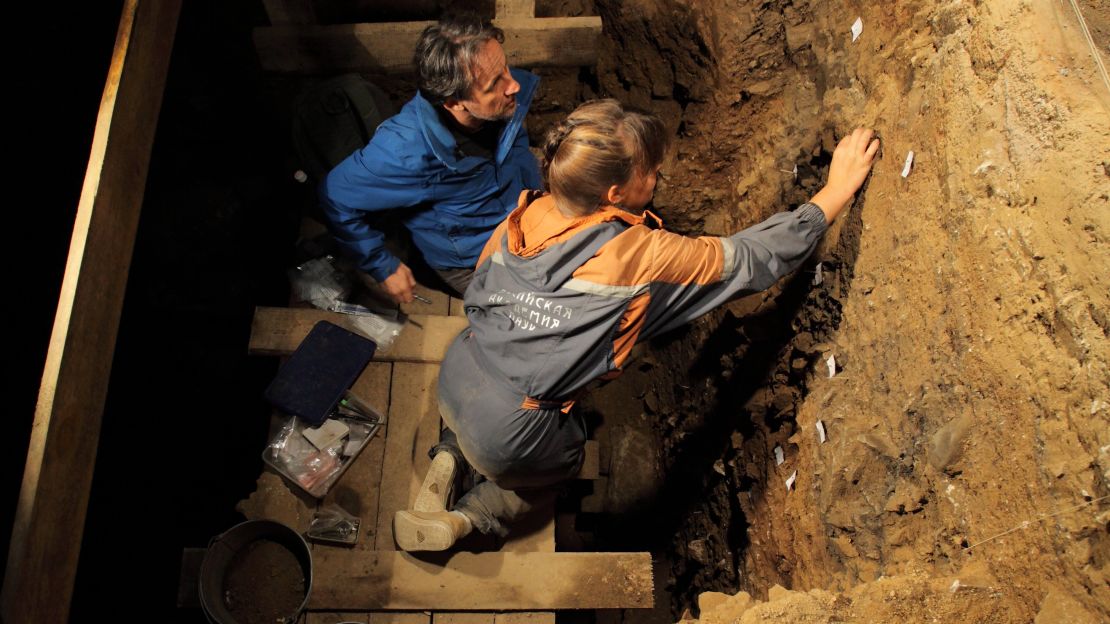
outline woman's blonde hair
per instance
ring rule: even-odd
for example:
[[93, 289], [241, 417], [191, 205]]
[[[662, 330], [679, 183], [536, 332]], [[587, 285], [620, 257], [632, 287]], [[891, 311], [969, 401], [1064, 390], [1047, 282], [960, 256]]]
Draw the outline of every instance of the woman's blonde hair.
[[558, 207], [564, 214], [581, 215], [590, 214], [604, 204], [609, 187], [627, 183], [636, 172], [646, 175], [663, 161], [669, 138], [662, 121], [654, 115], [626, 109], [615, 99], [604, 99], [585, 103], [575, 110], [560, 124], [548, 132], [544, 149], [543, 171], [548, 190], [552, 193]]

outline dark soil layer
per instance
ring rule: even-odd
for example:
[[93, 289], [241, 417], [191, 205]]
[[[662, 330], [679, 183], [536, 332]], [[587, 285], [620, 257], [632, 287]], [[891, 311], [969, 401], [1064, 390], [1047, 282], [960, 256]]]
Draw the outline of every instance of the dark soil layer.
[[265, 539], [260, 539], [250, 543], [229, 562], [224, 582], [224, 600], [229, 612], [238, 624], [271, 624], [292, 621], [303, 603], [306, 591], [305, 576], [295, 555], [280, 543]]
[[[804, 271], [652, 344], [619, 380], [598, 391], [591, 401], [613, 446], [607, 492], [610, 529], [599, 533], [612, 548], [656, 548], [671, 563], [672, 617], [699, 612], [705, 622], [808, 621], [1102, 621], [1110, 616], [1108, 586], [1108, 390], [1107, 293], [1110, 136], [1110, 98], [1068, 4], [938, 3], [687, 2], [682, 0], [599, 1], [609, 46], [597, 69], [599, 92], [664, 114], [679, 136], [654, 205], [671, 228], [690, 234], [729, 234], [806, 200], [824, 178], [823, 166], [838, 137], [858, 125], [878, 129], [885, 147], [867, 186]], [[1082, 2], [1098, 38], [1104, 2]], [[854, 43], [848, 29], [858, 15], [865, 28]], [[909, 149], [917, 154], [909, 176], [900, 175]], [[816, 261], [823, 263], [823, 285], [812, 281]], [[837, 360], [837, 375], [829, 379], [826, 358]]]

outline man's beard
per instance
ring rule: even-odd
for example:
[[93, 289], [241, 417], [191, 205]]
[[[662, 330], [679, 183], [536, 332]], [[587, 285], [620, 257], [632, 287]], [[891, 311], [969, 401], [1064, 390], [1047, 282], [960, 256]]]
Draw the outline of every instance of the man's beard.
[[512, 105], [493, 115], [483, 116], [470, 111], [471, 116], [484, 122], [489, 122], [506, 121], [512, 118], [515, 113], [516, 107], [515, 97]]

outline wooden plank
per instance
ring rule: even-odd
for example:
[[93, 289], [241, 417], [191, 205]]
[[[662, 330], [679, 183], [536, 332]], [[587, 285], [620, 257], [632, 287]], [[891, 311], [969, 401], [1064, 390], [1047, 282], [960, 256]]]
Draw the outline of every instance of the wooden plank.
[[[386, 443], [385, 428], [381, 428], [362, 451], [350, 467], [324, 498], [321, 504], [336, 504], [349, 513], [360, 518], [360, 529], [354, 549], [371, 550], [376, 547], [377, 525], [381, 481]], [[388, 414], [393, 363], [371, 362], [351, 389], [354, 393], [384, 414]]]
[[555, 624], [555, 613], [550, 611], [532, 611], [528, 612], [511, 612], [497, 613], [495, 617], [494, 624]]
[[430, 615], [422, 612], [402, 612], [376, 611], [369, 614], [369, 624], [427, 624], [430, 620]]
[[535, 0], [496, 0], [496, 6], [495, 15], [497, 19], [530, 18], [535, 17]]
[[350, 612], [306, 612], [304, 620], [305, 624], [330, 624], [351, 623], [368, 624], [370, 620], [370, 614], [366, 613]]
[[450, 300], [449, 309], [449, 316], [465, 317], [464, 300], [452, 297]]
[[583, 463], [576, 477], [577, 479], [588, 480], [598, 479], [600, 475], [599, 469], [600, 465], [600, 447], [598, 442], [594, 440], [587, 440], [584, 449], [584, 456]]
[[440, 428], [438, 405], [435, 389], [440, 366], [433, 364], [395, 363], [394, 367], [391, 402], [386, 430], [386, 445], [379, 499], [376, 546], [379, 551], [395, 549], [392, 531], [392, 521], [395, 511], [411, 508], [430, 463], [428, 452], [438, 439]]
[[[397, 22], [310, 26], [280, 25], [255, 28], [253, 34], [255, 47], [263, 67], [266, 71], [313, 73], [351, 71], [407, 73], [412, 71], [412, 52], [421, 31], [435, 22]], [[510, 65], [523, 67], [554, 66], [591, 66], [596, 64], [602, 25], [600, 16], [585, 17], [527, 18], [498, 19], [493, 22], [506, 32], [505, 49]]]
[[[320, 505], [335, 504], [360, 518], [360, 528], [354, 548], [358, 550], [371, 550], [375, 547], [380, 484], [385, 444], [384, 427], [378, 431], [338, 482], [331, 489]], [[352, 386], [352, 392], [383, 414], [387, 414], [390, 400], [390, 390], [393, 364], [381, 362], [371, 362]], [[318, 612], [307, 614], [305, 624], [334, 624], [340, 622], [353, 622], [368, 623], [369, 615], [365, 613]], [[312, 544], [314, 554], [336, 546], [325, 544]]]
[[182, 554], [176, 605], [179, 609], [184, 608], [194, 609], [202, 607], [199, 595], [199, 574], [204, 557], [207, 552], [207, 548], [184, 548]]
[[67, 621], [83, 531], [113, 353], [149, 163], [181, 1], [126, 0], [94, 132], [89, 162], [80, 198], [31, 433], [0, 600], [0, 619], [9, 623]]
[[432, 614], [432, 624], [495, 624], [495, 614], [491, 612], [441, 612]]
[[[351, 316], [313, 308], [291, 308], [259, 307], [255, 310], [248, 350], [253, 355], [286, 355], [292, 353], [318, 321], [325, 320], [350, 330], [357, 332]], [[387, 352], [375, 354], [374, 359], [380, 361], [436, 363], [442, 361], [448, 346], [467, 325], [466, 319], [461, 317], [413, 315]]]
[[311, 0], [263, 0], [264, 7], [272, 25], [283, 24], [316, 24], [317, 20]]
[[651, 608], [653, 604], [652, 567], [650, 553], [441, 553], [420, 559], [403, 552], [351, 552], [330, 549], [314, 559], [314, 584], [309, 608], [351, 611], [382, 609], [422, 610], [536, 610], [630, 608]]

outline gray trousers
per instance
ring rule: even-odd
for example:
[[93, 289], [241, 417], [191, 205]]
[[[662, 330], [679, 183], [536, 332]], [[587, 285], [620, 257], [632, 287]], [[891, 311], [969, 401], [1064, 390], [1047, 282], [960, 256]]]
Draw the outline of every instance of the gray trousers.
[[468, 332], [464, 331], [451, 346], [441, 366], [438, 387], [440, 413], [447, 429], [433, 453], [445, 451], [465, 460], [484, 479], [463, 495], [453, 508], [467, 516], [479, 532], [506, 536], [512, 523], [532, 510], [553, 500], [555, 493], [553, 486], [574, 476], [581, 467], [586, 433], [582, 418], [576, 413], [565, 414], [557, 409], [526, 409], [519, 407], [523, 397], [514, 395], [489, 376], [474, 360], [466, 339]]
[[456, 296], [461, 299], [465, 294], [474, 272], [474, 268], [453, 268], [449, 269], [434, 269], [441, 279], [451, 288], [456, 291]]

